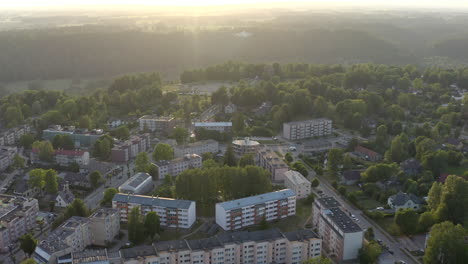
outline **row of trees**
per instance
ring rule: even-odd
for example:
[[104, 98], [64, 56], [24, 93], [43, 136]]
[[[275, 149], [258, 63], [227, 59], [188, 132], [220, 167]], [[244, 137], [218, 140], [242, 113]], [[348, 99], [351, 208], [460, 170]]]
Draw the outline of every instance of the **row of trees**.
[[138, 244], [142, 242], [149, 238], [152, 242], [155, 238], [155, 236], [161, 232], [160, 227], [160, 219], [156, 212], [152, 211], [147, 213], [146, 215], [142, 215], [141, 211], [139, 206], [132, 208], [132, 209], [129, 215], [128, 222], [128, 233], [129, 239], [133, 244]]

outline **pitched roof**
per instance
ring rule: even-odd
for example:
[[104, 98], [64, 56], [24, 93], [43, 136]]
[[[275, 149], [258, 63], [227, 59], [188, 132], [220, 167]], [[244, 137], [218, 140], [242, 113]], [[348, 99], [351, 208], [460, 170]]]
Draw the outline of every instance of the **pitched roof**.
[[56, 197], [60, 196], [67, 204], [69, 204], [73, 202], [75, 198], [72, 192], [68, 190], [69, 191], [63, 190], [58, 193]]
[[356, 146], [354, 151], [360, 153], [364, 154], [370, 157], [374, 157], [374, 158], [379, 155], [381, 155], [370, 149], [366, 148], [362, 146]]
[[418, 197], [411, 193], [409, 194], [401, 192], [397, 193], [397, 194], [390, 196], [390, 200], [391, 199], [393, 204], [397, 206], [402, 206], [404, 205], [410, 200], [417, 204], [421, 203], [421, 201]]
[[361, 178], [361, 173], [360, 171], [352, 170], [348, 170], [343, 172], [343, 178], [346, 180], [360, 180]]
[[235, 200], [228, 201], [216, 204], [219, 205], [226, 210], [232, 210], [241, 208], [247, 206], [277, 200], [284, 199], [295, 195], [294, 191], [289, 189], [285, 189], [277, 191], [249, 197], [247, 197]]

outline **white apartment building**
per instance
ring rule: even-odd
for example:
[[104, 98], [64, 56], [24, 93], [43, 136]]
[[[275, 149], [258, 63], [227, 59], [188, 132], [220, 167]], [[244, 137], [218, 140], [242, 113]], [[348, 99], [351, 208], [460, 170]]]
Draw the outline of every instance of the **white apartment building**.
[[147, 173], [139, 172], [130, 178], [121, 185], [119, 187], [119, 192], [123, 193], [134, 194], [144, 194], [151, 191], [152, 190], [154, 185], [153, 186], [152, 176]]
[[176, 176], [186, 170], [196, 168], [202, 168], [202, 160], [201, 156], [194, 154], [187, 154], [182, 157], [169, 161], [161, 160], [163, 161], [156, 161], [154, 164], [157, 166], [159, 174], [158, 174], [160, 178], [164, 177], [169, 174], [169, 175]]
[[13, 243], [21, 236], [25, 234], [30, 230], [36, 227], [36, 219], [39, 209], [38, 201], [35, 199], [18, 196], [2, 195], [0, 197], [0, 252], [9, 252], [9, 246]]
[[301, 230], [283, 233], [277, 229], [271, 229], [252, 232], [247, 231], [224, 233], [213, 237], [196, 240], [186, 240], [164, 241], [156, 243], [151, 246], [142, 246], [131, 248], [121, 250], [122, 262], [126, 264], [152, 263], [165, 264], [182, 264], [186, 263], [197, 264], [209, 263], [214, 264], [239, 264], [248, 263], [263, 264], [274, 263], [299, 264], [308, 259], [321, 256], [321, 241], [313, 231], [309, 230]]
[[177, 159], [178, 158], [182, 157], [188, 154], [196, 154], [201, 156], [202, 154], [210, 152], [216, 154], [219, 150], [219, 144], [217, 141], [210, 139], [207, 140], [205, 140], [192, 143], [183, 145], [179, 145], [174, 147], [174, 155]]
[[195, 129], [202, 128], [208, 130], [216, 131], [221, 132], [230, 132], [232, 128], [232, 122], [194, 122], [194, 127]]
[[13, 164], [14, 156], [18, 153], [18, 149], [16, 147], [12, 147], [0, 146], [0, 171], [6, 170], [9, 166]]
[[66, 150], [60, 149], [55, 151], [55, 162], [61, 166], [65, 167], [71, 165], [72, 163], [76, 163], [80, 166], [86, 166], [89, 164], [90, 156], [89, 152], [80, 150]]
[[324, 136], [332, 134], [332, 120], [321, 118], [323, 119], [316, 119], [301, 121], [291, 122], [283, 124], [283, 137], [289, 140], [297, 140], [319, 136]]
[[156, 197], [125, 194], [119, 193], [114, 196], [112, 203], [112, 207], [118, 209], [120, 213], [120, 222], [128, 222], [128, 216], [132, 209], [137, 206], [140, 207], [140, 212], [144, 215], [151, 211], [154, 211], [160, 216], [160, 225], [173, 228], [190, 228], [196, 220], [196, 204], [194, 201], [184, 200], [178, 200], [167, 198]]
[[363, 230], [340, 208], [341, 206], [334, 198], [330, 197], [316, 198], [313, 204], [313, 224], [315, 228], [317, 228], [319, 236], [323, 241], [323, 248], [331, 256], [336, 257], [339, 261], [343, 261], [355, 259], [358, 257], [358, 253], [362, 246], [364, 234]]
[[234, 140], [232, 143], [233, 151], [235, 155], [239, 158], [246, 154], [251, 154], [255, 155], [257, 151], [260, 147], [261, 146], [259, 142], [253, 140], [249, 140], [251, 139], [247, 137], [246, 138], [239, 140]]
[[297, 199], [301, 199], [306, 198], [310, 195], [311, 191], [311, 182], [305, 178], [302, 174], [296, 171], [291, 170], [286, 172], [285, 171], [284, 177], [285, 175], [285, 186], [289, 189], [293, 190], [295, 192]]
[[293, 190], [287, 189], [277, 191], [249, 197], [229, 201], [216, 204], [216, 223], [225, 230], [234, 230], [258, 224], [264, 219], [270, 221], [284, 218], [295, 215], [296, 211], [296, 196]]
[[91, 222], [90, 226], [90, 230], [93, 235], [93, 245], [102, 246], [107, 246], [119, 235], [120, 227], [120, 218], [119, 211], [114, 208], [99, 208], [88, 218]]
[[0, 132], [0, 146], [7, 145], [12, 145], [17, 141], [19, 140], [22, 135], [26, 134], [31, 132], [31, 127], [29, 124], [25, 124], [2, 132]]
[[175, 128], [176, 124], [176, 120], [172, 117], [155, 116], [151, 115], [146, 115], [139, 118], [139, 127], [140, 131], [144, 131], [146, 129], [150, 130], [152, 132], [168, 134]]
[[262, 147], [257, 152], [256, 161], [257, 165], [263, 168], [271, 173], [271, 177], [272, 181], [280, 182], [284, 181], [284, 173], [289, 170], [289, 166], [272, 150], [268, 148]]

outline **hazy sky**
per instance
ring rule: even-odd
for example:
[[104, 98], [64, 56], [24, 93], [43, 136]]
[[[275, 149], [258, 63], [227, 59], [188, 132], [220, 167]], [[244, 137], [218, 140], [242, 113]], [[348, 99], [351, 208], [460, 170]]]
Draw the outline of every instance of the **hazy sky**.
[[468, 0], [295, 0], [291, 1], [279, 0], [0, 0], [0, 8], [21, 7], [39, 7], [48, 8], [46, 7], [83, 6], [110, 5], [153, 5], [176, 6], [192, 6], [215, 5], [226, 5], [276, 3], [293, 2], [321, 6], [328, 4], [338, 5], [369, 6], [383, 6], [416, 7], [468, 7]]

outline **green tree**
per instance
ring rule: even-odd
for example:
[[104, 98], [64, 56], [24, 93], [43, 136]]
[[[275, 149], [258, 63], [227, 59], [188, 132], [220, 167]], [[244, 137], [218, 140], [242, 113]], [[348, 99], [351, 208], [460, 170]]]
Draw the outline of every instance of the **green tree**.
[[244, 132], [245, 126], [245, 118], [243, 114], [239, 112], [235, 114], [232, 119], [233, 123], [232, 121], [233, 128], [232, 126], [234, 132], [239, 135], [240, 134], [243, 132]]
[[449, 221], [434, 225], [431, 229], [429, 238], [427, 242], [427, 246], [424, 257], [424, 263], [429, 264], [442, 264], [461, 263], [465, 263], [468, 258], [468, 246], [465, 241], [467, 231], [460, 225], [455, 225]]
[[26, 149], [31, 149], [32, 145], [34, 142], [34, 136], [31, 134], [25, 134], [20, 137], [19, 142], [20, 146], [24, 147]]
[[381, 163], [374, 165], [373, 165], [369, 167], [362, 173], [361, 172], [363, 182], [370, 182], [385, 181], [389, 179], [391, 177], [397, 175], [399, 171], [399, 166], [395, 163], [388, 164]]
[[96, 189], [99, 185], [103, 179], [102, 176], [102, 174], [98, 171], [93, 171], [90, 175], [90, 181], [92, 186]]
[[118, 191], [116, 188], [109, 188], [104, 191], [103, 199], [101, 201], [101, 205], [111, 205], [112, 203], [112, 201], [116, 193], [117, 195]]
[[145, 238], [145, 228], [142, 217], [140, 211], [140, 207], [136, 206], [136, 207], [132, 208], [128, 218], [128, 233], [129, 239], [132, 243], [137, 244], [141, 243]]
[[354, 165], [353, 159], [352, 158], [349, 154], [345, 154], [343, 158], [343, 167], [346, 169], [352, 169]]
[[382, 248], [377, 242], [373, 241], [369, 242], [369, 243], [364, 245], [359, 251], [359, 262], [362, 264], [372, 264], [377, 263], [378, 259], [378, 258], [382, 252]]
[[157, 144], [153, 153], [153, 158], [155, 161], [164, 160], [172, 160], [174, 156], [174, 152], [172, 147], [169, 145], [164, 143], [161, 143]]
[[29, 258], [24, 260], [19, 264], [36, 264], [38, 263], [34, 260], [35, 259]]
[[418, 224], [418, 219], [419, 217], [416, 211], [412, 210], [414, 209], [401, 209], [396, 212], [394, 220], [396, 225], [397, 225], [402, 233], [409, 235], [413, 234], [418, 231], [417, 230]]
[[285, 154], [285, 160], [289, 163], [291, 163], [293, 161], [293, 157], [291, 153], [289, 152]]
[[115, 137], [121, 140], [126, 140], [130, 138], [130, 132], [128, 127], [124, 125], [125, 126], [120, 126], [114, 130], [114, 133]]
[[339, 165], [342, 163], [343, 157], [343, 152], [341, 149], [333, 148], [331, 149], [330, 149], [328, 153], [327, 164], [328, 169], [332, 175], [336, 175], [337, 174]]
[[308, 175], [308, 171], [304, 164], [302, 162], [298, 161], [297, 161], [292, 164], [292, 169], [299, 172], [300, 173], [305, 177], [309, 176]]
[[153, 180], [158, 180], [159, 178], [159, 172], [158, 168], [154, 163], [150, 163], [148, 171], [149, 172], [147, 173], [151, 175]]
[[304, 264], [332, 264], [333, 262], [328, 258], [321, 256], [319, 257], [311, 258], [307, 260], [302, 262]]
[[311, 183], [311, 186], [314, 188], [318, 187], [320, 183], [320, 181], [316, 178], [314, 178]]
[[241, 167], [245, 167], [249, 165], [255, 165], [254, 158], [253, 154], [244, 154], [239, 161], [239, 166]]
[[19, 154], [15, 154], [15, 156], [13, 158], [13, 162], [11, 166], [15, 169], [21, 169], [25, 168], [25, 162], [24, 158], [22, 158]]
[[173, 129], [171, 137], [175, 139], [176, 140], [178, 144], [183, 144], [185, 143], [187, 138], [189, 135], [188, 131], [186, 128], [178, 127], [174, 129]]
[[427, 211], [420, 215], [418, 222], [419, 231], [426, 232], [430, 229], [431, 226], [435, 224], [435, 219], [432, 212], [428, 211]]
[[145, 218], [144, 225], [146, 234], [153, 240], [155, 236], [155, 235], [160, 233], [160, 219], [156, 212], [152, 211], [145, 216]]
[[[443, 186], [440, 198], [440, 202], [435, 212], [436, 219], [439, 221], [450, 221], [456, 224], [462, 224], [468, 222], [468, 182], [462, 178], [454, 175], [447, 176], [447, 178]], [[430, 201], [433, 198], [429, 198]]]
[[270, 226], [265, 216], [263, 216], [261, 221], [259, 225], [259, 230], [266, 230], [270, 228]]
[[75, 199], [65, 210], [64, 216], [67, 219], [73, 216], [87, 217], [89, 214], [89, 209], [88, 209], [82, 199]]
[[20, 243], [20, 247], [23, 252], [29, 256], [27, 257], [31, 257], [31, 256], [34, 252], [38, 242], [30, 233], [22, 235], [19, 239]]
[[224, 164], [228, 166], [235, 166], [237, 165], [237, 161], [234, 154], [233, 150], [232, 145], [229, 145], [226, 150], [225, 154], [224, 155]]
[[49, 141], [35, 141], [33, 144], [33, 149], [37, 149], [38, 153], [38, 156], [41, 161], [50, 162], [54, 161], [53, 160], [54, 154], [54, 149], [52, 145]]
[[50, 169], [46, 171], [45, 170], [44, 180], [45, 184], [45, 188], [46, 192], [53, 194], [57, 193], [58, 191], [58, 178], [56, 170]]
[[87, 115], [83, 115], [85, 116], [81, 116], [79, 120], [79, 124], [78, 122], [80, 128], [91, 129], [92, 127], [92, 122], [91, 118]]
[[149, 160], [148, 155], [146, 152], [141, 152], [137, 154], [135, 161], [135, 171], [138, 172], [148, 172], [150, 164], [151, 164]]
[[376, 143], [379, 149], [382, 149], [386, 147], [389, 139], [387, 126], [383, 125], [379, 125], [381, 126], [377, 127], [376, 134]]
[[21, 111], [20, 107], [16, 106], [9, 106], [6, 110], [3, 117], [7, 125], [7, 127], [15, 127], [19, 125], [24, 121], [24, 117]]
[[109, 159], [111, 154], [111, 150], [113, 146], [113, 138], [108, 135], [102, 135], [95, 143], [93, 149], [93, 156], [98, 158], [101, 160], [105, 161]]
[[373, 241], [375, 236], [374, 231], [372, 227], [369, 227], [366, 231], [364, 235], [365, 235], [366, 240], [371, 241], [372, 239]]

